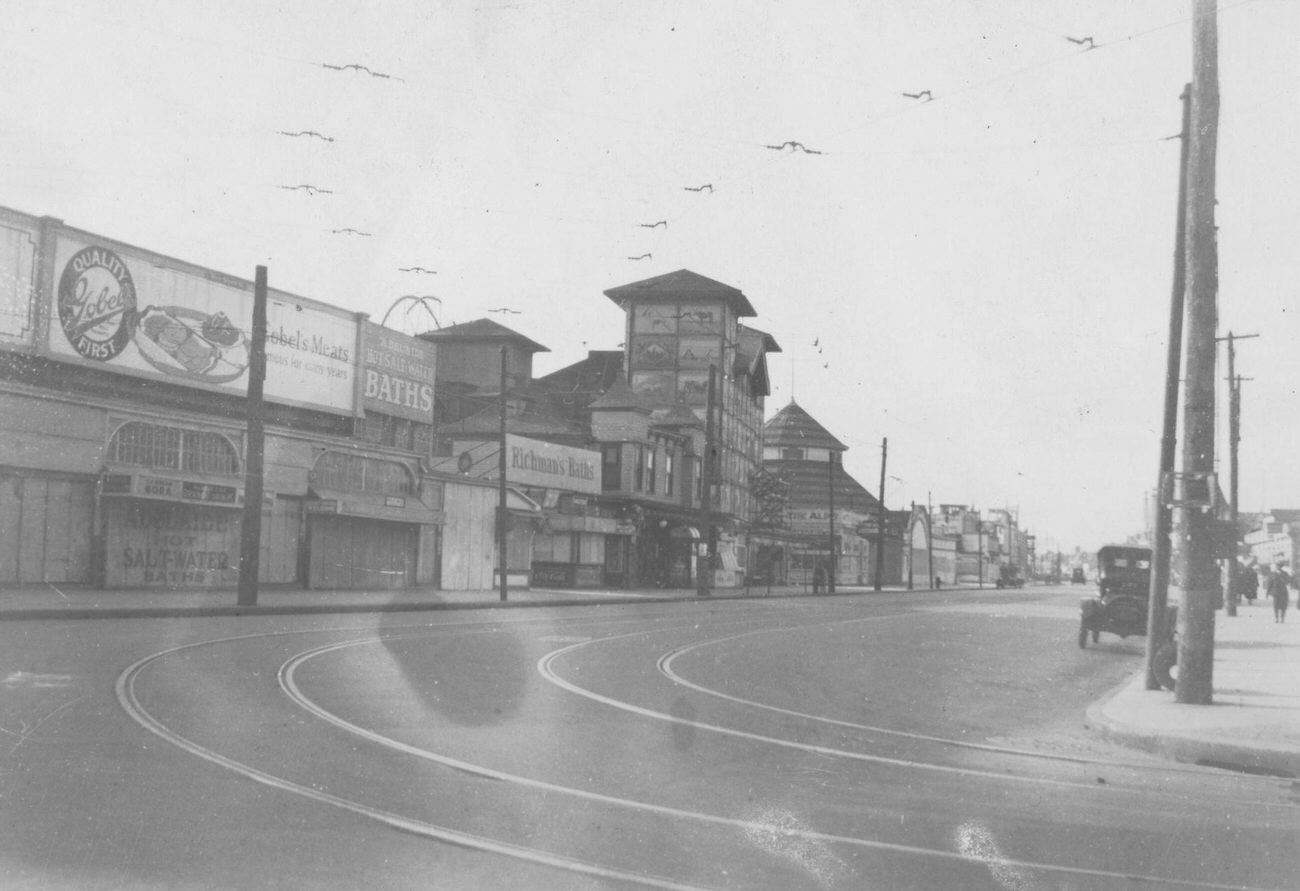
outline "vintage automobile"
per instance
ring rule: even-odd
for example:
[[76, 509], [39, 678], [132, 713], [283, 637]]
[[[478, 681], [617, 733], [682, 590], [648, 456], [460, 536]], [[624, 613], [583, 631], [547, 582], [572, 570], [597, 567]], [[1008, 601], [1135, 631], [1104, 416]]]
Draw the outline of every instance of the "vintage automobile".
[[1081, 567], [1074, 567], [1072, 571], [1071, 580], [1071, 584], [1086, 584], [1086, 577], [1085, 570]]
[[1098, 550], [1097, 561], [1099, 595], [1081, 600], [1081, 616], [1078, 640], [1079, 647], [1086, 647], [1089, 634], [1095, 644], [1103, 631], [1126, 637], [1132, 635], [1145, 635], [1147, 631], [1148, 605], [1152, 553], [1149, 548], [1128, 546], [1108, 545]]
[[1019, 567], [1011, 564], [1002, 564], [999, 568], [999, 573], [996, 583], [996, 588], [1016, 588], [1023, 587], [1025, 583], [1025, 578], [1021, 575]]

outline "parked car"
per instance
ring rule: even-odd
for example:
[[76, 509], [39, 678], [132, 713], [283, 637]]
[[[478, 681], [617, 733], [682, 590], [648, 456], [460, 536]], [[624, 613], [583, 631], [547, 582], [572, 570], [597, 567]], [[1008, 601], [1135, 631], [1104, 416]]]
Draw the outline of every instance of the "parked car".
[[1071, 584], [1086, 584], [1087, 581], [1085, 571], [1082, 567], [1076, 567], [1072, 570], [1071, 579]]
[[1081, 648], [1086, 647], [1089, 634], [1095, 644], [1103, 631], [1123, 636], [1146, 635], [1152, 552], [1149, 548], [1127, 546], [1107, 545], [1098, 551], [1098, 596], [1081, 600], [1081, 616], [1078, 643]]
[[1016, 588], [1023, 587], [1025, 583], [1023, 576], [1021, 576], [1019, 567], [1011, 564], [1002, 564], [999, 569], [999, 574], [996, 584], [996, 588]]

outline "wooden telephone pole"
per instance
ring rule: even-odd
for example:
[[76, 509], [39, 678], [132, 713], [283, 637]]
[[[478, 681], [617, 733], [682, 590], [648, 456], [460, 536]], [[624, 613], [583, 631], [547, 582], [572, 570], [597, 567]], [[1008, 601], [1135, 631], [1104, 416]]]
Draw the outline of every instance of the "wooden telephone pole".
[[1229, 423], [1230, 478], [1229, 501], [1229, 521], [1231, 525], [1234, 550], [1228, 562], [1227, 574], [1228, 578], [1225, 614], [1232, 617], [1237, 615], [1240, 593], [1238, 582], [1239, 568], [1236, 550], [1238, 513], [1238, 469], [1240, 430], [1240, 385], [1242, 378], [1235, 372], [1235, 340], [1256, 338], [1259, 334], [1235, 335], [1230, 330], [1227, 336], [1217, 340], [1226, 340], [1228, 344]]
[[1179, 612], [1178, 675], [1175, 690], [1175, 701], [1185, 704], [1211, 704], [1213, 687], [1215, 601], [1220, 581], [1213, 548], [1212, 492], [1215, 451], [1215, 332], [1217, 321], [1217, 253], [1214, 206], [1219, 106], [1216, 0], [1194, 0], [1193, 43], [1193, 72], [1189, 144], [1187, 215], [1187, 322], [1186, 389], [1184, 412], [1183, 472], [1190, 486], [1193, 480], [1204, 481], [1205, 504], [1184, 506], [1182, 516], [1186, 539], [1182, 554], [1183, 605]]
[[258, 265], [255, 269], [254, 301], [249, 359], [249, 375], [246, 406], [247, 416], [247, 444], [244, 499], [241, 521], [241, 538], [237, 598], [238, 606], [256, 606], [258, 596], [258, 579], [260, 567], [261, 517], [264, 483], [264, 454], [265, 440], [263, 399], [266, 370], [267, 303], [267, 267]]
[[877, 534], [877, 559], [874, 578], [874, 590], [879, 592], [882, 588], [883, 575], [886, 514], [885, 503], [885, 490], [887, 451], [888, 441], [886, 436], [882, 441], [881, 469], [880, 475]]
[[503, 345], [500, 350], [499, 436], [498, 481], [498, 504], [496, 526], [498, 544], [499, 586], [499, 601], [506, 602], [508, 598], [508, 552], [507, 473], [507, 397], [506, 393], [508, 361], [507, 348]]
[[701, 466], [700, 530], [701, 536], [699, 540], [702, 547], [697, 548], [696, 571], [697, 596], [710, 596], [713, 572], [713, 552], [716, 544], [713, 517], [713, 492], [716, 476], [716, 457], [719, 435], [715, 421], [717, 403], [718, 367], [710, 364], [706, 399], [705, 440], [704, 454]]
[[1165, 624], [1171, 557], [1172, 510], [1163, 500], [1164, 481], [1174, 471], [1176, 455], [1178, 402], [1182, 350], [1184, 303], [1186, 279], [1186, 205], [1190, 118], [1191, 85], [1187, 84], [1180, 98], [1182, 103], [1182, 120], [1173, 275], [1161, 445], [1156, 490], [1154, 525], [1152, 540], [1153, 550], [1146, 643], [1146, 690], [1158, 690], [1162, 687], [1156, 669], [1157, 653], [1164, 642], [1161, 638]]

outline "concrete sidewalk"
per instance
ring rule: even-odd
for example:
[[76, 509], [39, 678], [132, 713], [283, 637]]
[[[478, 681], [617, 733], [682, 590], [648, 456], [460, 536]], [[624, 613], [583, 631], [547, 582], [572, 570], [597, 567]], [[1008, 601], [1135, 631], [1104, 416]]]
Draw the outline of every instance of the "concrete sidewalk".
[[1178, 704], [1170, 691], [1146, 691], [1144, 671], [1087, 711], [1087, 726], [1111, 740], [1180, 761], [1290, 778], [1300, 777], [1300, 611], [1290, 609], [1287, 623], [1275, 624], [1271, 602], [1260, 598], [1254, 605], [1243, 602], [1236, 617], [1229, 618], [1221, 612], [1216, 617], [1212, 705]]

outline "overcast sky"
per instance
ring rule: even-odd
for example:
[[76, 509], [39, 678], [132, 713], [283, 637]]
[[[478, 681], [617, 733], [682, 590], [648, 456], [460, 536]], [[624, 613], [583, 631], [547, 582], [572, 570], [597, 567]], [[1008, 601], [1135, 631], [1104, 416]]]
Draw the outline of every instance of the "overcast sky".
[[[684, 267], [743, 290], [784, 352], [770, 357], [769, 416], [794, 399], [850, 447], [846, 468], [875, 492], [883, 437], [889, 437], [887, 504], [955, 502], [1016, 509], [1040, 547], [1088, 548], [1141, 531], [1157, 468], [1174, 231], [1181, 94], [1191, 75], [1191, 0], [925, 0], [429, 2], [420, 1], [8, 3], [1, 43], [0, 203], [245, 278], [266, 264], [272, 286], [382, 318], [402, 295], [437, 296], [442, 326], [488, 316], [549, 347], [535, 365], [543, 374], [623, 341], [623, 317], [603, 290]], [[1300, 94], [1300, 4], [1290, 0], [1222, 0], [1219, 14], [1222, 109], [1218, 183], [1221, 264], [1220, 333], [1260, 333], [1237, 347], [1243, 385], [1242, 510], [1300, 506], [1296, 384], [1300, 344]], [[433, 322], [401, 303], [388, 322], [411, 332]], [[1221, 395], [1220, 456], [1226, 473], [1226, 391]]]

